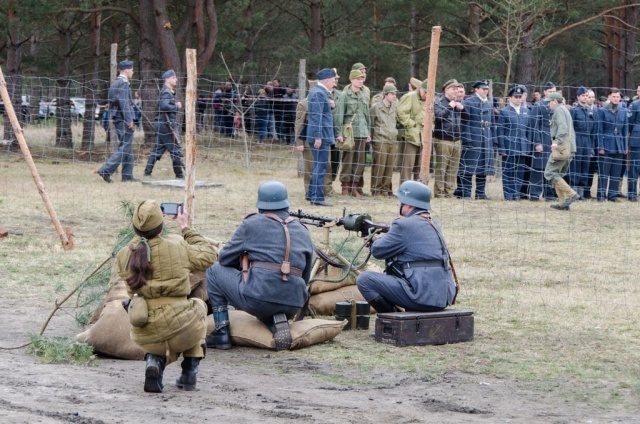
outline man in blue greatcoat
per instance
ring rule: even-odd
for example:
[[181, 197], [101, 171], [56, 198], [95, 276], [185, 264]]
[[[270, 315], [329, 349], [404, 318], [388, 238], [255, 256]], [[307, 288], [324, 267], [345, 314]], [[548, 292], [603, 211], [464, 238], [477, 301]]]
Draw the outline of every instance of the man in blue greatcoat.
[[629, 131], [630, 135], [629, 142], [629, 159], [628, 182], [628, 192], [627, 196], [629, 201], [637, 202], [638, 182], [638, 177], [640, 170], [640, 86], [638, 86], [637, 93], [639, 98], [630, 105], [629, 110]]
[[570, 109], [570, 113], [572, 118], [576, 139], [576, 153], [574, 158], [570, 165], [569, 178], [570, 176], [570, 184], [580, 197], [583, 200], [585, 192], [591, 189], [587, 186], [589, 171], [590, 161], [595, 152], [597, 129], [596, 117], [592, 109], [588, 105], [589, 94], [587, 88], [580, 86], [577, 93], [578, 104]]
[[529, 148], [528, 133], [529, 110], [522, 103], [524, 91], [520, 85], [512, 88], [508, 91], [509, 104], [500, 111], [498, 119], [497, 129], [499, 148], [499, 152], [502, 158], [502, 174], [504, 199], [508, 201], [519, 201], [525, 168], [525, 158]]
[[312, 205], [325, 206], [331, 206], [331, 204], [325, 201], [324, 181], [327, 170], [331, 145], [335, 145], [335, 138], [333, 130], [333, 117], [329, 95], [336, 84], [336, 69], [325, 68], [317, 72], [318, 84], [310, 90], [308, 97], [308, 120], [306, 126], [306, 140], [310, 147], [314, 161], [312, 174], [307, 195]]
[[550, 132], [550, 126], [552, 114], [545, 99], [549, 97], [552, 93], [556, 92], [556, 86], [551, 82], [547, 82], [543, 88], [544, 98], [534, 104], [531, 110], [530, 127], [529, 135], [530, 137], [530, 143], [529, 154], [532, 155], [531, 166], [531, 172], [529, 186], [529, 199], [532, 201], [538, 201], [544, 189], [544, 198], [549, 201], [557, 199], [553, 186], [543, 179], [544, 170], [551, 152], [551, 146], [552, 142]]
[[128, 60], [120, 62], [118, 66], [120, 74], [112, 84], [108, 93], [109, 104], [108, 105], [109, 113], [114, 124], [119, 141], [118, 149], [114, 152], [105, 164], [98, 170], [98, 174], [108, 183], [112, 183], [111, 175], [117, 170], [118, 166], [122, 165], [121, 173], [123, 182], [132, 181], [138, 181], [133, 176], [134, 159], [132, 146], [134, 130], [134, 114], [133, 104], [130, 87], [130, 80], [133, 75], [133, 62]]
[[611, 88], [609, 96], [609, 104], [598, 109], [598, 120], [599, 128], [597, 140], [598, 158], [598, 181], [597, 200], [601, 202], [606, 199], [612, 202], [616, 202], [621, 180], [621, 173], [624, 157], [627, 153], [628, 118], [626, 109], [621, 106], [621, 94], [617, 88]]

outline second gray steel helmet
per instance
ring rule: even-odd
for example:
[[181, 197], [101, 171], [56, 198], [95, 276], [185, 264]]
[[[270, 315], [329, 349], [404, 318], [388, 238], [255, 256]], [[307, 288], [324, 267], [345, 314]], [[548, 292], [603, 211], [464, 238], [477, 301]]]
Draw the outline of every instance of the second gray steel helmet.
[[420, 209], [430, 210], [431, 189], [420, 182], [408, 180], [402, 183], [395, 194], [401, 203], [413, 206]]
[[290, 204], [286, 187], [281, 183], [277, 181], [268, 181], [261, 184], [258, 193], [257, 208], [263, 210], [276, 210], [288, 208]]

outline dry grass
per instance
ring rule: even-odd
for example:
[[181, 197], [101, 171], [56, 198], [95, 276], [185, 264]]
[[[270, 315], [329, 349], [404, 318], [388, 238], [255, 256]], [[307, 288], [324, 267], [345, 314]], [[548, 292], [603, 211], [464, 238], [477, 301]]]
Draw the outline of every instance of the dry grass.
[[[434, 215], [441, 224], [463, 286], [457, 307], [475, 311], [476, 339], [473, 343], [435, 347], [394, 348], [370, 342], [364, 332], [345, 332], [335, 342], [295, 353], [301, 356], [319, 356], [349, 367], [381, 371], [390, 368], [428, 376], [456, 370], [506, 379], [513, 379], [572, 401], [579, 401], [598, 406], [619, 405], [635, 407], [640, 391], [640, 291], [636, 282], [640, 252], [638, 206], [624, 201], [619, 204], [584, 202], [563, 213], [550, 210], [547, 203], [440, 200], [432, 201]], [[0, 288], [5, 298], [24, 298], [48, 306], [58, 290], [67, 291], [107, 256], [126, 220], [119, 209], [121, 202], [153, 198], [163, 201], [181, 201], [183, 193], [179, 190], [126, 183], [105, 184], [94, 172], [101, 163], [70, 160], [70, 153], [52, 150], [53, 139], [36, 135], [47, 130], [31, 129], [26, 134], [38, 154], [37, 165], [63, 226], [72, 226], [76, 239], [76, 249], [64, 252], [21, 155], [3, 151], [0, 155], [0, 226], [25, 234], [0, 240]], [[250, 172], [245, 172], [241, 141], [229, 142], [203, 136], [199, 141], [198, 179], [224, 183], [224, 187], [198, 190], [196, 201], [196, 227], [210, 238], [228, 240], [244, 214], [254, 212], [257, 186], [264, 180], [278, 179], [288, 186], [293, 207], [327, 215], [341, 215], [343, 207], [352, 212], [369, 212], [377, 222], [390, 222], [398, 213], [394, 200], [331, 198], [334, 208], [311, 208], [303, 199], [302, 181], [296, 177], [296, 153], [289, 147], [274, 145], [253, 146]], [[170, 160], [166, 157], [157, 164], [153, 179], [171, 178]], [[500, 181], [490, 183], [489, 193], [494, 199], [502, 198]], [[141, 151], [134, 173], [140, 177], [146, 158]], [[335, 230], [333, 240], [338, 244], [346, 234]], [[320, 241], [320, 232], [312, 228], [316, 241]]]

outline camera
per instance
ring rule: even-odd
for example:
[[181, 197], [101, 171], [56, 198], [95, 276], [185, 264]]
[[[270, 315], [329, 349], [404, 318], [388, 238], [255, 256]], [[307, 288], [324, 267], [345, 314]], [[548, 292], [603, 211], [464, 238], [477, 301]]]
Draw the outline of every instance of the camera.
[[163, 213], [167, 215], [178, 215], [181, 209], [183, 209], [183, 203], [161, 203], [160, 207]]

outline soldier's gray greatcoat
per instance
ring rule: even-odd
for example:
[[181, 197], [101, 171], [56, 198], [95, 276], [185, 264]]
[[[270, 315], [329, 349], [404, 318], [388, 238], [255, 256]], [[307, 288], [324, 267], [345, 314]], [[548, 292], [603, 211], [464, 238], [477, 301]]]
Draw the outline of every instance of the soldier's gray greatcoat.
[[179, 129], [176, 123], [176, 114], [179, 109], [175, 101], [175, 93], [169, 86], [164, 85], [160, 93], [158, 101], [158, 111], [155, 124], [156, 132], [156, 144], [154, 150], [149, 157], [145, 171], [145, 175], [150, 175], [152, 171], [156, 161], [161, 159], [165, 151], [169, 151], [172, 161], [172, 167], [177, 178], [184, 178], [181, 148], [179, 140], [173, 136], [179, 137]]
[[452, 303], [455, 295], [455, 287], [447, 251], [433, 227], [425, 220], [417, 215], [428, 213], [420, 209], [415, 209], [404, 218], [395, 219], [392, 224], [388, 233], [375, 241], [370, 248], [372, 255], [378, 259], [397, 258], [397, 262], [404, 263], [418, 261], [433, 261], [435, 266], [408, 268], [404, 270], [404, 274], [411, 284], [411, 288], [401, 279], [392, 275], [386, 275], [369, 271], [361, 273], [357, 280], [358, 287], [365, 298], [370, 301], [382, 296], [394, 304], [405, 308], [409, 311], [422, 311], [433, 310], [434, 307], [443, 309]]
[[[247, 282], [243, 282], [240, 266], [240, 258], [247, 251], [250, 262], [258, 261], [281, 264], [285, 256], [286, 240], [283, 225], [277, 221], [263, 214], [254, 214], [246, 217], [237, 229], [229, 242], [224, 245], [219, 254], [217, 263], [207, 270], [207, 285], [209, 293], [209, 302], [213, 307], [230, 304], [236, 308], [247, 312], [264, 321], [268, 320], [277, 313], [286, 313], [289, 319], [304, 305], [308, 297], [306, 284], [309, 280], [312, 266], [313, 245], [308, 230], [296, 220], [288, 224], [291, 245], [289, 258], [290, 266], [303, 270], [302, 278], [290, 274], [287, 281], [283, 281], [281, 272], [263, 268], [251, 267], [248, 273]], [[272, 211], [283, 220], [289, 217], [287, 210]]]

